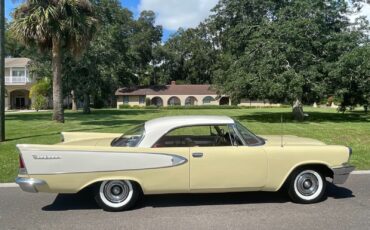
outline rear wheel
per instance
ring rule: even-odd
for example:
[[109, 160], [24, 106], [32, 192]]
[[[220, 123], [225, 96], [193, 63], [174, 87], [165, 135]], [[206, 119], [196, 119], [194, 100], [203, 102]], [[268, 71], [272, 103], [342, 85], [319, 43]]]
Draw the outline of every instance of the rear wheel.
[[111, 181], [103, 181], [100, 185], [96, 187], [95, 192], [95, 199], [97, 203], [103, 210], [108, 211], [122, 211], [131, 209], [134, 206], [138, 199], [141, 191], [138, 185], [130, 181], [126, 180], [113, 180]]
[[299, 203], [307, 204], [314, 203], [321, 201], [325, 193], [326, 187], [326, 182], [325, 178], [318, 170], [312, 169], [300, 169], [302, 170], [297, 170], [292, 174], [288, 191], [289, 195], [294, 202]]

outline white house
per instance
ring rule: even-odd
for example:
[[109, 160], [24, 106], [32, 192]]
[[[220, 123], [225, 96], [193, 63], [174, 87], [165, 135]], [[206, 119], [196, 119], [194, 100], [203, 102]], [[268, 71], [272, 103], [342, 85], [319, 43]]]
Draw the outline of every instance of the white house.
[[31, 104], [31, 100], [29, 96], [29, 92], [32, 85], [34, 81], [34, 77], [30, 76], [28, 68], [31, 60], [27, 58], [5, 58], [5, 110], [14, 109], [26, 109], [30, 108]]

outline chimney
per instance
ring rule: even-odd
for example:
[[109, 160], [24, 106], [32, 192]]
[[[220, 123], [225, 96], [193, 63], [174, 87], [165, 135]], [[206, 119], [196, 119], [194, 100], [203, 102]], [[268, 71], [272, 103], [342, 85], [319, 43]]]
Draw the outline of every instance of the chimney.
[[171, 81], [171, 85], [176, 85], [176, 81]]

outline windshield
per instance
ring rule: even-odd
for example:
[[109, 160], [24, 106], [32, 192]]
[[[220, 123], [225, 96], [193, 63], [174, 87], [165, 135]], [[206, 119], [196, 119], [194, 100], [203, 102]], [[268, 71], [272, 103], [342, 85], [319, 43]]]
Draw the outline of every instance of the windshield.
[[112, 141], [111, 146], [116, 147], [134, 147], [138, 145], [141, 140], [143, 136], [145, 131], [144, 124], [141, 124], [131, 129], [124, 133], [121, 137], [117, 138]]
[[266, 142], [261, 138], [257, 136], [250, 131], [245, 127], [237, 121], [235, 121], [235, 127], [247, 145], [251, 146], [262, 145]]

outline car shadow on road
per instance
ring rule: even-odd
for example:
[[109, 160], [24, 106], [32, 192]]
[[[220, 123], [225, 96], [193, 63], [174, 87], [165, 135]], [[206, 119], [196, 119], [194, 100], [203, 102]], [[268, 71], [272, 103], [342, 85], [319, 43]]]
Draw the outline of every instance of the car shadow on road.
[[355, 196], [351, 190], [347, 188], [338, 186], [334, 184], [330, 183], [327, 183], [327, 189], [326, 187], [327, 192], [327, 196], [332, 198], [335, 199], [342, 199], [351, 198], [355, 197]]
[[[282, 203], [291, 202], [286, 192], [281, 191], [277, 192], [248, 192], [228, 193], [206, 194], [178, 194], [156, 195], [148, 195], [134, 208], [137, 209], [148, 207], [165, 207], [188, 206], [222, 205], [239, 204], [252, 204], [275, 203]], [[76, 194], [58, 194], [52, 204], [50, 204], [42, 208], [43, 211], [55, 211], [78, 210], [98, 209], [99, 208], [96, 204], [90, 192], [88, 191], [84, 191]], [[327, 195], [329, 198], [338, 199], [352, 198], [354, 196], [351, 190], [328, 183], [327, 186]]]

